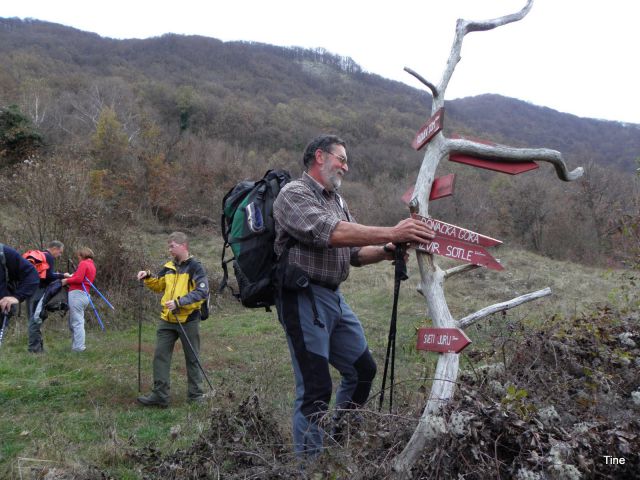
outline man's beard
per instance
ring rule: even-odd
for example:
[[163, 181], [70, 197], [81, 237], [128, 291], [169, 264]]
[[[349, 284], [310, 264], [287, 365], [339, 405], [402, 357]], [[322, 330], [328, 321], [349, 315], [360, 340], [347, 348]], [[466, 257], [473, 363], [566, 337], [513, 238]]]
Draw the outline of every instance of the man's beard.
[[326, 189], [330, 191], [335, 191], [339, 189], [341, 185], [342, 180], [342, 176], [338, 172], [338, 170], [333, 170], [331, 163], [326, 163], [322, 166], [321, 173], [326, 184], [330, 187]]

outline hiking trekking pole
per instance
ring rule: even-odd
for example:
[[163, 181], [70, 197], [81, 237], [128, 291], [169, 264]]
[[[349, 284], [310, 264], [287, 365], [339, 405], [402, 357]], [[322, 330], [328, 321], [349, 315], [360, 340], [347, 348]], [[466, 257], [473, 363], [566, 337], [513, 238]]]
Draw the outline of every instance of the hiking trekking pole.
[[141, 346], [142, 326], [142, 322], [141, 315], [139, 315], [138, 324], [138, 391], [140, 392], [142, 391], [141, 386]]
[[[142, 326], [142, 315], [138, 315], [138, 391], [142, 393], [141, 382], [141, 348]], [[140, 289], [144, 289], [144, 284], [142, 278], [139, 282]]]
[[401, 244], [395, 244], [395, 258], [394, 262], [395, 266], [394, 277], [394, 295], [391, 319], [386, 353], [384, 370], [380, 395], [379, 404], [379, 410], [381, 410], [383, 405], [386, 382], [387, 373], [389, 365], [389, 360], [391, 356], [390, 384], [389, 407], [389, 412], [391, 413], [393, 401], [394, 375], [395, 371], [395, 354], [396, 338], [397, 310], [399, 295], [400, 283], [408, 278], [404, 257], [406, 250], [405, 246]]
[[105, 328], [104, 325], [93, 302], [83, 282], [81, 282], [82, 287], [84, 291], [87, 296], [95, 314], [101, 328], [104, 332]]
[[2, 326], [0, 329], [0, 345], [1, 347], [2, 343], [5, 331], [8, 324], [9, 314], [4, 312], [3, 317]]
[[[210, 388], [213, 393], [214, 389], [205, 372], [203, 368], [196, 352], [191, 343], [181, 322], [176, 318], [176, 320], [185, 339], [195, 359], [197, 364], [200, 369]], [[175, 310], [173, 313], [175, 314]]]
[[112, 310], [116, 310], [115, 309], [113, 306], [106, 298], [85, 275], [85, 279], [89, 284], [99, 295]]

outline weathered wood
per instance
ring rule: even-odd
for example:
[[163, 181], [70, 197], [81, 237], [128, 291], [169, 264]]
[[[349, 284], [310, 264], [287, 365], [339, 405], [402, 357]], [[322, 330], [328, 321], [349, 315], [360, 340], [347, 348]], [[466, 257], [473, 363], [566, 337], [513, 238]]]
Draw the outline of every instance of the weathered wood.
[[438, 97], [438, 91], [436, 86], [429, 81], [413, 70], [405, 66], [404, 70], [408, 73], [412, 75], [416, 78], [422, 83], [429, 88], [432, 94], [432, 97]]
[[476, 312], [461, 319], [457, 322], [457, 326], [463, 329], [475, 323], [486, 316], [513, 308], [527, 302], [551, 295], [551, 289], [547, 286], [546, 288], [520, 296], [510, 300], [486, 307]]
[[461, 265], [448, 269], [444, 272], [445, 278], [446, 279], [450, 278], [451, 276], [467, 272], [481, 267], [479, 265], [469, 264], [464, 264], [466, 265]]
[[555, 150], [544, 148], [519, 148], [500, 145], [489, 145], [464, 139], [447, 139], [444, 147], [448, 154], [453, 153], [459, 153], [487, 159], [499, 160], [505, 162], [538, 161], [551, 163], [555, 167], [558, 178], [564, 181], [572, 181], [582, 176], [584, 171], [582, 167], [578, 167], [569, 173], [565, 164], [561, 153]]
[[[548, 149], [525, 149], [503, 146], [492, 146], [461, 139], [447, 139], [441, 130], [426, 145], [424, 158], [420, 168], [410, 205], [411, 212], [428, 218], [429, 197], [439, 162], [453, 153], [458, 153], [505, 161], [542, 161], [552, 163], [559, 178], [566, 181], [574, 180], [582, 175], [582, 167], [568, 172], [560, 152]], [[441, 408], [453, 398], [459, 365], [459, 353], [444, 353], [439, 356], [429, 398], [414, 433], [402, 452], [397, 456], [392, 467], [396, 478], [409, 478], [412, 467], [421, 454], [428, 440], [441, 431], [438, 425], [444, 425], [440, 414]], [[472, 269], [468, 266], [451, 269], [446, 272], [439, 268], [432, 255], [417, 250], [417, 260], [421, 279], [418, 288], [425, 298], [429, 315], [435, 328], [454, 328], [459, 325], [452, 317], [445, 298], [443, 286], [445, 278]], [[468, 32], [489, 30], [522, 19], [530, 10], [534, 0], [527, 0], [526, 5], [517, 13], [490, 20], [477, 22], [460, 19], [457, 23], [453, 45], [440, 83], [436, 86], [427, 81], [411, 70], [404, 68], [425, 84], [433, 94], [431, 111], [432, 115], [444, 106], [445, 91], [460, 57], [460, 53], [464, 37]]]
[[[533, 0], [527, 0], [527, 4], [519, 12], [494, 19], [482, 21], [470, 21], [462, 19], [458, 19], [456, 27], [456, 31], [453, 43], [446, 67], [441, 80], [436, 88], [440, 95], [437, 99], [444, 104], [444, 94], [454, 70], [461, 58], [460, 54], [464, 37], [468, 33], [476, 31], [487, 31], [506, 24], [518, 21], [525, 17], [530, 10], [533, 4]], [[434, 112], [443, 105], [432, 105], [432, 112]]]

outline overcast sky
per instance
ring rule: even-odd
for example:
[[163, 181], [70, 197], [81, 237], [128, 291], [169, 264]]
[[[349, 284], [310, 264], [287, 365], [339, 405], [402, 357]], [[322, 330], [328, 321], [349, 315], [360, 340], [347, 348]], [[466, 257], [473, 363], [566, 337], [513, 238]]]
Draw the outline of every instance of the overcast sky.
[[[402, 70], [407, 65], [435, 84], [439, 82], [449, 54], [457, 18], [484, 20], [516, 12], [525, 5], [526, 0], [351, 0], [325, 0], [318, 2], [299, 0], [178, 0], [110, 0], [98, 2], [83, 0], [3, 0], [0, 6], [0, 17], [34, 18], [59, 23], [113, 38], [145, 38], [170, 33], [203, 35], [224, 40], [246, 40], [286, 46], [323, 47], [335, 54], [352, 57], [364, 70], [423, 89], [418, 81]], [[489, 93], [496, 93], [584, 117], [640, 123], [639, 73], [638, 63], [640, 40], [637, 23], [640, 18], [640, 1], [633, 0], [535, 0], [532, 10], [523, 20], [486, 32], [475, 32], [466, 36], [460, 61], [446, 92], [446, 99]]]

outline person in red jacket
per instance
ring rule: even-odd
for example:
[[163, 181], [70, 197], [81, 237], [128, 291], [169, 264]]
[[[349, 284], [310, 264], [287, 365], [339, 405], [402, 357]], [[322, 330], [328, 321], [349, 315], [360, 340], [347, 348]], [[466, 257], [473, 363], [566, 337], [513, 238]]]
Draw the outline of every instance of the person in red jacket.
[[63, 279], [61, 282], [69, 287], [69, 326], [72, 333], [72, 350], [76, 352], [81, 352], [86, 349], [85, 340], [84, 315], [84, 311], [90, 302], [89, 292], [91, 287], [89, 284], [95, 282], [96, 272], [96, 268], [93, 261], [94, 253], [89, 247], [81, 247], [75, 252], [79, 262], [78, 267], [71, 277]]

